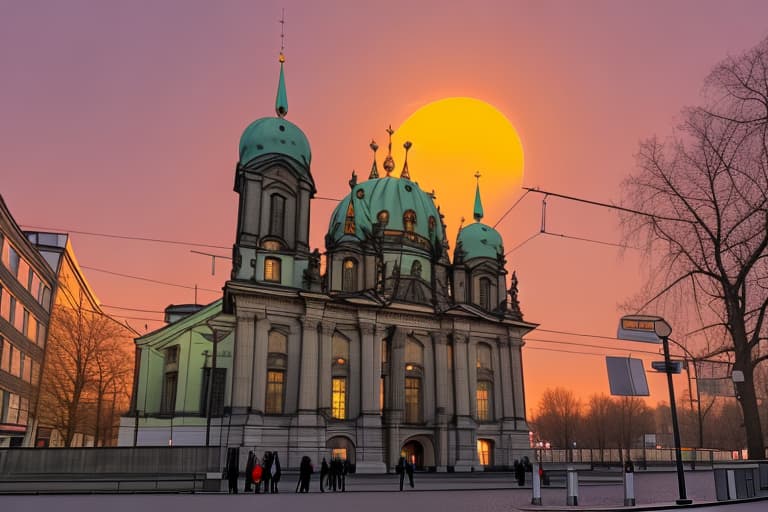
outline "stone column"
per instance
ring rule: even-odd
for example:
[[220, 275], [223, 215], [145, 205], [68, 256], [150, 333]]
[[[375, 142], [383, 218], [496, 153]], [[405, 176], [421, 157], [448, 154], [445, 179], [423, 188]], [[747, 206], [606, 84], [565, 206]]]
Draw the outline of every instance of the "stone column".
[[236, 311], [237, 319], [233, 357], [232, 395], [231, 400], [233, 414], [246, 414], [251, 403], [251, 390], [253, 374], [254, 328], [254, 312], [242, 311]]
[[477, 341], [472, 339], [468, 345], [468, 356], [467, 360], [468, 380], [468, 390], [470, 410], [470, 417], [477, 419]]
[[469, 401], [468, 374], [467, 366], [468, 362], [467, 346], [468, 336], [463, 333], [454, 333], [454, 361], [455, 399], [455, 408], [457, 416], [470, 416]]
[[256, 321], [255, 348], [253, 352], [253, 362], [251, 406], [252, 411], [258, 414], [264, 414], [265, 408], [268, 343], [269, 331], [271, 327], [271, 323], [264, 312], [258, 312], [256, 315]]
[[319, 355], [318, 361], [319, 369], [318, 389], [319, 393], [318, 400], [318, 407], [326, 417], [330, 417], [331, 401], [331, 381], [332, 377], [331, 372], [332, 368], [331, 364], [332, 350], [332, 337], [335, 330], [335, 324], [327, 321], [321, 321], [321, 335]]
[[444, 332], [439, 331], [432, 333], [432, 337], [434, 349], [435, 383], [436, 421], [438, 427], [436, 439], [437, 443], [436, 452], [436, 459], [437, 471], [445, 471], [448, 464], [448, 433], [447, 429], [448, 417], [449, 388], [453, 385], [449, 380], [448, 373], [448, 364], [447, 337]]
[[301, 319], [302, 325], [302, 335], [301, 368], [299, 392], [299, 413], [315, 413], [317, 409], [318, 399], [318, 388], [317, 384], [318, 378], [318, 327], [320, 319], [312, 317], [305, 317]]
[[511, 363], [511, 358], [509, 340], [501, 338], [499, 342], [501, 369], [499, 383], [501, 385], [503, 417], [506, 420], [515, 418], [514, 401], [513, 395], [514, 391], [512, 380]]
[[528, 431], [528, 426], [525, 420], [525, 405], [524, 384], [522, 363], [521, 350], [523, 344], [521, 340], [512, 338], [510, 350], [511, 354], [511, 365], [512, 375], [515, 418], [516, 429]]
[[389, 378], [389, 407], [387, 421], [388, 449], [388, 467], [394, 467], [400, 455], [400, 435], [399, 430], [403, 419], [404, 407], [404, 363], [406, 335], [402, 328], [397, 327], [393, 334], [391, 344], [391, 356]]
[[375, 328], [374, 324], [361, 323], [359, 327], [361, 338], [361, 363], [360, 368], [362, 376], [361, 389], [361, 410], [362, 414], [378, 414], [378, 386], [378, 382], [374, 382], [374, 378], [380, 374], [380, 368], [376, 372], [374, 361], [374, 338]]

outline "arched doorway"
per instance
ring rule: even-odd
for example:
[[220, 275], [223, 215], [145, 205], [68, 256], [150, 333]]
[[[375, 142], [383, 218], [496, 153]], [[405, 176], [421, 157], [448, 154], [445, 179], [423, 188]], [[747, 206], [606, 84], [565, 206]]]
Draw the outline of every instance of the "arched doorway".
[[408, 462], [413, 465], [416, 470], [424, 470], [424, 450], [422, 445], [417, 441], [410, 441], [404, 445], [401, 451], [401, 455], [405, 457]]
[[347, 460], [353, 467], [356, 462], [355, 445], [350, 439], [344, 436], [335, 436], [327, 440], [326, 445], [328, 452], [328, 456], [332, 459], [339, 457], [342, 461]]

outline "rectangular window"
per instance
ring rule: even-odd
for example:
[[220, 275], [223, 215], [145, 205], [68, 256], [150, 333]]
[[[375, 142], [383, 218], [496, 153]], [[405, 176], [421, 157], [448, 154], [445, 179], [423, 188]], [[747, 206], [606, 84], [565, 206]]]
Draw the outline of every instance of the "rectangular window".
[[[211, 396], [211, 417], [223, 417], [224, 409], [226, 379], [226, 368], [216, 368], [214, 374], [214, 378], [210, 388]], [[206, 416], [206, 412], [208, 405], [209, 378], [212, 368], [204, 368], [201, 397], [201, 415]]]
[[491, 465], [491, 450], [492, 446], [490, 441], [481, 439], [477, 439], [477, 446], [478, 458], [481, 465], [486, 466]]
[[7, 415], [6, 422], [11, 424], [15, 424], [18, 422], [18, 418], [20, 405], [20, 397], [13, 393], [8, 393], [9, 397], [8, 404], [8, 411]]
[[10, 373], [17, 377], [21, 377], [21, 362], [22, 354], [18, 349], [14, 349], [11, 354], [10, 367]]
[[267, 376], [267, 385], [265, 411], [266, 414], [283, 414], [283, 407], [284, 371], [269, 370]]
[[43, 348], [45, 347], [46, 330], [46, 326], [42, 323], [38, 321], [37, 324], [37, 336], [36, 341], [39, 346]]
[[405, 377], [405, 423], [422, 423], [421, 406], [421, 379], [416, 377]]
[[21, 332], [26, 336], [28, 336], [29, 332], [30, 316], [29, 312], [25, 309], [23, 309], [22, 314], [22, 327]]
[[8, 250], [9, 255], [8, 258], [8, 267], [11, 272], [14, 276], [18, 275], [19, 266], [20, 258], [18, 254], [14, 248], [9, 245]]
[[15, 300], [8, 292], [7, 290], [2, 290], [2, 296], [0, 299], [0, 316], [11, 322], [11, 309], [12, 304]]
[[0, 361], [0, 370], [10, 373], [12, 353], [13, 351], [13, 346], [6, 340], [4, 343], [2, 354], [2, 358]]
[[20, 401], [19, 413], [19, 417], [17, 423], [21, 425], [27, 425], [28, 421], [29, 405], [29, 401], [25, 398], [21, 398]]
[[165, 375], [161, 405], [161, 413], [167, 415], [172, 415], [175, 411], [178, 374], [177, 372], [167, 372]]
[[346, 419], [346, 377], [334, 377], [332, 380], [332, 417], [336, 419]]
[[264, 280], [278, 283], [281, 282], [281, 260], [277, 258], [265, 258], [264, 265]]
[[379, 402], [380, 414], [384, 414], [383, 413], [385, 402], [385, 377], [381, 377], [380, 379]]
[[477, 419], [480, 421], [490, 421], [492, 417], [490, 408], [491, 404], [490, 394], [492, 388], [490, 382], [486, 381], [478, 381], [477, 384], [476, 396], [477, 404]]

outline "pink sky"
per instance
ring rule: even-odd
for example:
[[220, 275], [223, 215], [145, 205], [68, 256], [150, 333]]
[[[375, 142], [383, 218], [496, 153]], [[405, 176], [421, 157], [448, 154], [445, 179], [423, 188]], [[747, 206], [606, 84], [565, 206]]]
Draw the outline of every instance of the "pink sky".
[[[280, 10], [286, 7], [286, 75], [290, 108], [288, 117], [308, 134], [313, 150], [312, 170], [320, 197], [343, 197], [351, 169], [366, 170], [370, 164], [369, 138], [383, 139], [385, 126], [397, 126], [422, 105], [449, 96], [471, 96], [490, 103], [507, 116], [519, 132], [525, 152], [525, 185], [605, 202], [619, 202], [621, 180], [632, 170], [639, 139], [669, 133], [682, 106], [697, 103], [703, 78], [718, 60], [753, 46], [766, 35], [767, 2], [587, 2], [386, 2], [364, 7], [361, 2], [229, 1], [100, 2], [94, 1], [2, 3], [0, 9], [0, 190], [19, 224], [207, 243], [224, 249], [199, 249], [228, 256], [236, 227], [236, 195], [232, 190], [239, 135], [250, 120], [274, 114]], [[606, 246], [539, 236], [509, 256], [507, 268], [518, 272], [524, 317], [546, 329], [613, 336], [622, 304], [642, 283], [639, 255]], [[230, 270], [223, 262], [211, 277], [209, 259], [189, 253], [189, 247], [106, 239], [74, 234], [73, 244], [81, 265], [214, 290], [220, 289]], [[533, 341], [553, 339], [652, 351], [652, 346], [534, 332], [524, 351], [528, 409], [535, 409], [541, 391], [548, 386], [567, 385], [582, 395], [608, 390], [601, 350]], [[86, 271], [90, 282], [105, 305], [160, 311], [170, 303], [193, 302], [193, 291]], [[553, 232], [619, 243], [618, 219], [610, 211], [549, 198], [546, 227]], [[541, 197], [528, 196], [499, 227], [508, 250], [540, 230]], [[321, 247], [333, 202], [313, 202], [312, 246]], [[492, 225], [522, 192], [510, 189], [508, 202], [485, 205], [487, 221]], [[666, 400], [666, 389], [660, 377], [651, 376], [652, 401]], [[162, 315], [106, 308], [113, 314], [162, 319]], [[159, 323], [133, 319], [128, 321], [141, 331]], [[200, 291], [200, 302], [216, 299], [216, 293]], [[557, 353], [558, 348], [590, 354]]]

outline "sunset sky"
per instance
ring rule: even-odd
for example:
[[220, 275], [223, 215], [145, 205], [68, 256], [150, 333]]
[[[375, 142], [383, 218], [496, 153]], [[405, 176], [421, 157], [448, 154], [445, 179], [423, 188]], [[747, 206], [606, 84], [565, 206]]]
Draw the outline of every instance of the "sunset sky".
[[[306, 132], [313, 150], [312, 171], [320, 197], [341, 199], [349, 190], [347, 182], [353, 168], [364, 179], [371, 166], [370, 138], [385, 146], [387, 125], [396, 129], [421, 106], [449, 97], [472, 97], [491, 104], [509, 120], [519, 134], [525, 157], [523, 185], [603, 202], [620, 202], [622, 181], [634, 168], [634, 155], [642, 138], [670, 133], [683, 106], [697, 103], [706, 73], [723, 58], [750, 48], [767, 35], [768, 3], [761, 1], [530, 2], [436, 1], [343, 2], [255, 1], [0, 1], [0, 191], [18, 223], [26, 229], [70, 230], [209, 244], [214, 247], [163, 244], [72, 234], [74, 250], [105, 310], [142, 331], [159, 327], [165, 305], [194, 302], [194, 290], [119, 277], [96, 269], [199, 288], [198, 302], [215, 300], [231, 268], [221, 259], [212, 277], [210, 258], [190, 253], [191, 249], [228, 256], [235, 236], [237, 204], [232, 188], [240, 133], [253, 119], [273, 115], [279, 64], [281, 8], [285, 8], [286, 78], [290, 119]], [[517, 271], [524, 318], [542, 327], [529, 335], [524, 358], [528, 411], [535, 410], [542, 390], [557, 385], [573, 388], [584, 400], [593, 392], [609, 392], [603, 356], [655, 351], [656, 346], [549, 332], [556, 331], [614, 337], [621, 304], [638, 291], [644, 271], [637, 251], [540, 234], [508, 255], [507, 269]], [[619, 244], [622, 234], [614, 212], [550, 197], [547, 201], [547, 231]], [[465, 179], [482, 167], [423, 169], [410, 164], [411, 178], [444, 176], [444, 184], [433, 185], [447, 220], [452, 255], [458, 217], [471, 218], [474, 190], [467, 188], [463, 202], [452, 199], [461, 189], [453, 172]], [[540, 231], [542, 196], [529, 193], [498, 227], [508, 251]], [[484, 194], [485, 221], [492, 226], [521, 195], [520, 180], [510, 177], [507, 187], [495, 184]], [[315, 199], [312, 205], [312, 246], [322, 248], [333, 202]], [[651, 375], [652, 403], [668, 399], [662, 378]], [[613, 347], [619, 350], [560, 344], [551, 341]], [[451, 193], [449, 204], [441, 203], [440, 187]], [[402, 166], [402, 150], [397, 145], [397, 170]], [[414, 139], [413, 156], [418, 155], [419, 139]], [[458, 132], [468, 125], [456, 118]], [[678, 392], [688, 386], [680, 379]]]

